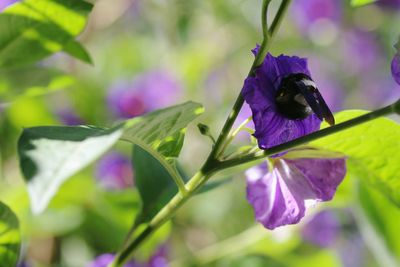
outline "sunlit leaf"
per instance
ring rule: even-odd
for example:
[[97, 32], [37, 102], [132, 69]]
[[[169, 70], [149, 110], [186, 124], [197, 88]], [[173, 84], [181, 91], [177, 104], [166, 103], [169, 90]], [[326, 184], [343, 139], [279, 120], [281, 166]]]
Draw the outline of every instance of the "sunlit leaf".
[[120, 138], [138, 145], [148, 152], [161, 163], [171, 176], [179, 176], [172, 159], [179, 155], [183, 142], [185, 128], [189, 122], [198, 116], [203, 110], [200, 104], [188, 102], [183, 104], [156, 111], [128, 121], [115, 128], [107, 129], [80, 126], [72, 127], [48, 126], [28, 128], [24, 130], [19, 140], [18, 147], [21, 168], [28, 186], [32, 210], [37, 214], [45, 209], [52, 198], [57, 192], [59, 187], [71, 176], [89, 164], [107, 150]]
[[80, 170], [85, 167], [111, 147], [119, 138], [122, 134], [122, 128], [115, 128], [108, 130], [98, 128], [77, 126], [75, 127], [65, 127], [45, 126], [25, 129], [20, 137], [18, 145], [18, 151], [20, 159], [20, 166], [26, 180], [31, 201], [31, 205], [33, 212], [38, 213], [44, 210], [53, 196], [57, 193], [59, 187], [71, 176]]
[[[179, 153], [183, 143], [183, 136], [186, 126], [198, 116], [204, 112], [204, 108], [200, 104], [193, 102], [187, 102], [182, 104], [159, 110], [150, 113], [146, 115], [129, 120], [125, 125], [125, 130], [122, 139], [138, 145], [145, 149], [150, 148], [166, 157], [176, 157]], [[171, 147], [168, 143], [174, 144]]]
[[[354, 166], [365, 170], [365, 175], [363, 178], [368, 180], [370, 184], [380, 189], [384, 195], [400, 205], [400, 144], [399, 138], [400, 136], [400, 125], [392, 120], [385, 118], [380, 118], [373, 121], [345, 130], [313, 142], [312, 145], [319, 146], [334, 151], [341, 152], [350, 157], [352, 161], [358, 163]], [[363, 111], [349, 110], [341, 112], [335, 115], [336, 120], [339, 123], [367, 113]]]
[[0, 70], [0, 103], [3, 105], [10, 105], [12, 101], [14, 101], [21, 97], [35, 97], [67, 88], [75, 83], [75, 79], [71, 76], [56, 70], [35, 66], [24, 66], [26, 67], [19, 68]]
[[19, 255], [21, 238], [20, 236], [18, 219], [10, 208], [5, 205], [4, 203], [0, 202], [0, 267], [16, 266], [18, 259]]
[[350, 177], [360, 179], [359, 186], [357, 192], [357, 197], [356, 202], [360, 203], [361, 213], [356, 215], [356, 221], [360, 224], [361, 232], [364, 236], [365, 242], [368, 243], [371, 250], [375, 257], [382, 266], [399, 266], [400, 260], [400, 244], [397, 237], [399, 236], [400, 232], [398, 225], [398, 221], [400, 220], [400, 209], [392, 203], [373, 187], [367, 186], [365, 182], [362, 182], [363, 177], [367, 175], [364, 170], [360, 169]]
[[0, 68], [7, 68], [29, 64], [42, 59], [56, 52], [65, 50], [70, 54], [82, 60], [87, 61], [87, 57], [82, 52], [81, 46], [71, 42], [84, 28], [88, 15], [92, 8], [91, 4], [85, 1], [79, 0], [25, 0], [9, 7], [4, 12], [0, 13]]
[[370, 4], [378, 0], [351, 0], [351, 6], [355, 7], [359, 7], [365, 5]]

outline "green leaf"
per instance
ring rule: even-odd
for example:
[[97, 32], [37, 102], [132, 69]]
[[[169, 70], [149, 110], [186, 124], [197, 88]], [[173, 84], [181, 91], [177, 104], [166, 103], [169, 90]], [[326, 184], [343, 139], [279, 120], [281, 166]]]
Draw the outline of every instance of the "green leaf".
[[136, 225], [150, 220], [177, 192], [177, 188], [170, 174], [159, 161], [159, 160], [154, 157], [150, 153], [138, 146], [133, 146], [132, 160], [135, 172], [135, 184], [139, 192], [142, 204], [140, 215], [136, 219]]
[[52, 197], [56, 194], [60, 186], [71, 176], [89, 164], [111, 147], [119, 138], [122, 134], [122, 129], [119, 127], [107, 130], [99, 128], [79, 126], [74, 127], [58, 126], [45, 126], [29, 128], [24, 130], [18, 142], [18, 151], [20, 159], [20, 166], [28, 186], [28, 190], [31, 201], [31, 206], [34, 213], [41, 213], [47, 206]]
[[374, 2], [378, 0], [351, 0], [351, 6], [355, 7], [359, 7], [365, 5], [373, 3]]
[[400, 234], [400, 230], [398, 226], [398, 222], [400, 219], [400, 210], [382, 194], [374, 188], [366, 185], [366, 184], [362, 179], [366, 174], [362, 169], [352, 173], [351, 178], [356, 178], [360, 179], [359, 185], [357, 189], [356, 200], [360, 205], [360, 212], [355, 216], [365, 240], [376, 259], [380, 264], [380, 266], [399, 266], [400, 260], [400, 244], [398, 241], [398, 237]]
[[4, 204], [5, 203], [0, 202], [0, 267], [16, 266], [18, 261], [20, 246], [21, 239], [19, 229], [19, 224], [18, 220], [16, 216], [10, 208]]
[[71, 76], [56, 70], [35, 66], [26, 66], [26, 67], [2, 70], [0, 70], [0, 96], [1, 102], [6, 102], [6, 104], [10, 104], [10, 102], [14, 101], [21, 97], [34, 97], [49, 93], [69, 87], [75, 83], [75, 79]]
[[28, 128], [24, 130], [19, 140], [18, 147], [21, 169], [27, 183], [33, 212], [38, 213], [44, 210], [61, 185], [71, 176], [89, 164], [107, 150], [120, 138], [138, 145], [152, 155], [163, 167], [172, 178], [181, 179], [179, 174], [175, 167], [175, 159], [179, 154], [183, 144], [185, 129], [188, 123], [204, 111], [200, 104], [188, 102], [183, 104], [160, 110], [129, 120], [117, 127], [110, 129], [77, 126], [72, 127], [49, 126]]
[[169, 173], [171, 177], [175, 176], [177, 179], [181, 179], [180, 174], [176, 171], [174, 158], [178, 156], [182, 148], [186, 129], [186, 126], [198, 116], [203, 113], [204, 109], [201, 104], [195, 103], [190, 101], [185, 103], [156, 111], [143, 116], [132, 119], [126, 122], [124, 133], [121, 139], [137, 145], [144, 149], [160, 162]]
[[[400, 144], [399, 140], [400, 134], [400, 125], [392, 120], [385, 118], [380, 118], [370, 122], [345, 130], [318, 140], [311, 143], [311, 145], [343, 153], [351, 158], [357, 164], [351, 165], [363, 170], [365, 174], [364, 178], [372, 185], [380, 189], [386, 197], [388, 197], [398, 205], [400, 205], [400, 164]], [[350, 110], [341, 112], [335, 115], [336, 121], [339, 123], [367, 113], [364, 111]]]
[[7, 68], [29, 64], [42, 59], [56, 52], [64, 50], [80, 59], [86, 59], [80, 45], [76, 45], [72, 41], [84, 28], [88, 15], [92, 8], [91, 4], [82, 0], [25, 0], [11, 6], [0, 14], [0, 68]]
[[93, 62], [89, 54], [83, 46], [78, 42], [74, 40], [72, 40], [66, 44], [63, 49], [63, 51], [74, 57], [83, 61], [89, 64], [93, 64]]
[[151, 149], [161, 154], [166, 157], [175, 157], [178, 155], [183, 144], [183, 138], [186, 126], [198, 116], [204, 112], [204, 109], [201, 104], [189, 101], [185, 103], [156, 111], [143, 116], [132, 119], [126, 122], [125, 129], [122, 139], [138, 145], [145, 149]]

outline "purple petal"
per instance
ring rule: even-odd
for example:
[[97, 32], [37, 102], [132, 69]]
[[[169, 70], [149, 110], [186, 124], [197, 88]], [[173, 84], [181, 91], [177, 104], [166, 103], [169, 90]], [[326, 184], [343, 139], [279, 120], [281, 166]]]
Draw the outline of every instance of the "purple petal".
[[[345, 158], [337, 153], [335, 158], [301, 158], [297, 159], [293, 158], [287, 159], [283, 157], [273, 160], [275, 166], [271, 171], [267, 173], [259, 167], [253, 168], [246, 172], [247, 178], [247, 198], [254, 209], [256, 219], [268, 229], [273, 229], [279, 226], [298, 223], [304, 215], [306, 207], [306, 201], [326, 201], [332, 199], [337, 187], [343, 179], [346, 173]], [[311, 156], [311, 153], [307, 152], [307, 156]]]
[[397, 84], [399, 84], [400, 86], [400, 53], [397, 53], [393, 58], [391, 64], [391, 69], [392, 75]]
[[307, 180], [313, 189], [317, 200], [323, 201], [327, 201], [332, 199], [335, 193], [338, 186], [344, 178], [346, 173], [346, 169], [345, 158], [320, 159], [314, 158], [316, 159], [294, 159], [286, 160], [288, 164], [297, 169]]
[[250, 51], [253, 53], [253, 54], [255, 57], [258, 53], [260, 48], [260, 45], [258, 44], [256, 44], [256, 47]]
[[0, 0], [0, 12], [10, 5], [18, 1], [19, 0]]
[[[304, 216], [305, 210], [304, 200], [299, 195], [308, 195], [307, 192], [301, 182], [292, 179], [288, 181], [278, 169], [274, 168], [272, 171], [255, 179], [247, 178], [247, 198], [254, 209], [256, 219], [267, 228], [271, 230], [279, 226], [297, 223]], [[293, 194], [292, 190], [293, 190], [299, 189], [298, 194]], [[308, 190], [312, 193], [310, 189]]]
[[281, 144], [312, 132], [319, 129], [321, 121], [314, 114], [302, 120], [291, 120], [281, 115], [277, 110], [275, 102], [275, 96], [281, 81], [286, 76], [293, 73], [303, 73], [310, 76], [308, 69], [306, 60], [295, 56], [291, 57], [283, 55], [275, 57], [268, 53], [262, 65], [256, 71], [255, 77], [249, 77], [245, 80], [242, 92], [244, 99], [249, 105], [252, 111], [253, 119], [255, 126], [255, 136], [261, 149], [266, 149]]

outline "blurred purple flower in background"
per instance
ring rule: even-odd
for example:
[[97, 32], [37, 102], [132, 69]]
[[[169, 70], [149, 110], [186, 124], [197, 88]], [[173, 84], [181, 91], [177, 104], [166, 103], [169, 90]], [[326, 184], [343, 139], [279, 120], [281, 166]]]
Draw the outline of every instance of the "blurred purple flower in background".
[[107, 102], [108, 106], [115, 116], [122, 119], [132, 118], [154, 110], [156, 109], [163, 108], [176, 103], [180, 98], [182, 90], [180, 83], [170, 74], [165, 71], [159, 71], [157, 70], [144, 73], [139, 75], [132, 81], [121, 82], [111, 87], [107, 96]]
[[384, 58], [383, 53], [376, 36], [372, 33], [359, 30], [353, 30], [345, 33], [341, 39], [343, 42], [342, 44], [343, 54], [341, 57], [344, 61], [343, 63], [346, 68], [346, 73], [356, 74], [354, 75], [360, 74], [365, 75], [366, 72], [375, 72], [378, 66], [381, 62], [382, 58]]
[[303, 227], [302, 231], [302, 235], [303, 239], [318, 246], [323, 247], [328, 247], [333, 245], [337, 239], [340, 233], [341, 229], [341, 224], [339, 219], [334, 211], [328, 210], [323, 210], [314, 215], [308, 223]]
[[400, 86], [400, 53], [396, 53], [396, 54], [393, 58], [391, 64], [391, 69], [392, 75], [397, 84], [399, 84]]
[[[161, 246], [150, 258], [147, 262], [142, 263], [134, 262], [136, 261], [131, 261], [128, 263], [123, 266], [125, 267], [167, 267], [169, 266], [167, 262], [166, 253], [166, 248], [165, 246]], [[112, 262], [114, 258], [114, 254], [102, 254], [92, 261], [87, 267], [106, 267]]]
[[18, 264], [16, 267], [30, 267], [31, 266], [28, 262], [24, 260], [25, 261], [23, 261], [19, 263]]
[[18, 1], [19, 0], [0, 0], [0, 12], [2, 11], [8, 6]]
[[[112, 254], [102, 254], [94, 259], [87, 267], [106, 267], [113, 261], [114, 257], [114, 255]], [[132, 261], [124, 265], [124, 267], [141, 267], [141, 265], [137, 264]]]
[[334, 23], [339, 23], [341, 19], [342, 15], [342, 8], [341, 1], [335, 0], [297, 0], [293, 2], [292, 10], [294, 19], [302, 29], [306, 29], [319, 20], [323, 19], [332, 21]]
[[245, 100], [249, 105], [252, 111], [253, 119], [255, 126], [255, 131], [254, 136], [258, 139], [258, 144], [261, 149], [266, 149], [286, 142], [315, 131], [319, 129], [321, 122], [317, 115], [313, 113], [303, 119], [290, 119], [279, 111], [276, 101], [277, 95], [282, 79], [288, 75], [301, 73], [310, 76], [307, 66], [307, 60], [296, 56], [291, 57], [283, 55], [275, 57], [268, 53], [265, 58], [263, 64], [255, 71], [255, 77], [251, 76], [246, 79], [242, 90], [242, 94]]
[[326, 44], [332, 42], [336, 38], [338, 30], [337, 29], [342, 17], [342, 6], [341, 1], [335, 0], [297, 0], [293, 2], [291, 13], [293, 18], [300, 31], [309, 36], [314, 41], [321, 44]]
[[297, 224], [305, 214], [306, 205], [320, 201], [327, 201], [332, 199], [338, 186], [344, 178], [346, 171], [345, 157], [341, 154], [308, 148], [289, 151], [285, 156], [279, 158], [271, 159], [272, 165], [272, 169], [267, 172], [265, 167], [261, 166], [254, 167], [246, 172], [247, 180], [247, 198], [254, 209], [256, 219], [267, 228], [272, 230], [277, 227], [289, 224]]
[[357, 91], [359, 95], [357, 95], [357, 99], [362, 103], [364, 103], [364, 108], [368, 103], [371, 108], [381, 107], [380, 106], [388, 104], [396, 100], [400, 97], [400, 91], [395, 81], [388, 75], [379, 75], [380, 73], [376, 75], [367, 75], [363, 76], [359, 82]]
[[166, 245], [163, 245], [158, 248], [158, 249], [150, 258], [145, 266], [148, 267], [168, 267], [167, 254], [167, 249], [168, 249]]
[[320, 91], [329, 107], [333, 111], [338, 111], [343, 108], [344, 96], [343, 88], [335, 78], [335, 74], [333, 72], [336, 67], [327, 60], [320, 57], [313, 56], [308, 59], [309, 66], [313, 71], [313, 79], [318, 86], [319, 91]]
[[379, 6], [390, 9], [399, 9], [400, 7], [400, 0], [377, 0], [375, 3]]
[[57, 111], [56, 112], [57, 115], [60, 121], [65, 125], [79, 125], [84, 124], [84, 121], [70, 108], [65, 108]]
[[122, 189], [133, 186], [134, 182], [132, 166], [129, 158], [126, 156], [117, 152], [109, 152], [98, 161], [95, 172], [97, 179], [101, 185], [108, 189]]

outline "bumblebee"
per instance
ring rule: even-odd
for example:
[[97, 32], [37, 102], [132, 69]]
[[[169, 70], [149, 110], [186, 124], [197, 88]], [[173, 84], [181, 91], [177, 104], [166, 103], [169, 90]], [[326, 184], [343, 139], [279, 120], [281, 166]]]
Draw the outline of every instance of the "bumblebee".
[[278, 112], [287, 118], [292, 120], [305, 119], [314, 112], [320, 120], [324, 120], [332, 126], [335, 124], [334, 116], [327, 105], [314, 82], [308, 75], [301, 73], [293, 73], [286, 76], [282, 79], [277, 91], [275, 98]]

